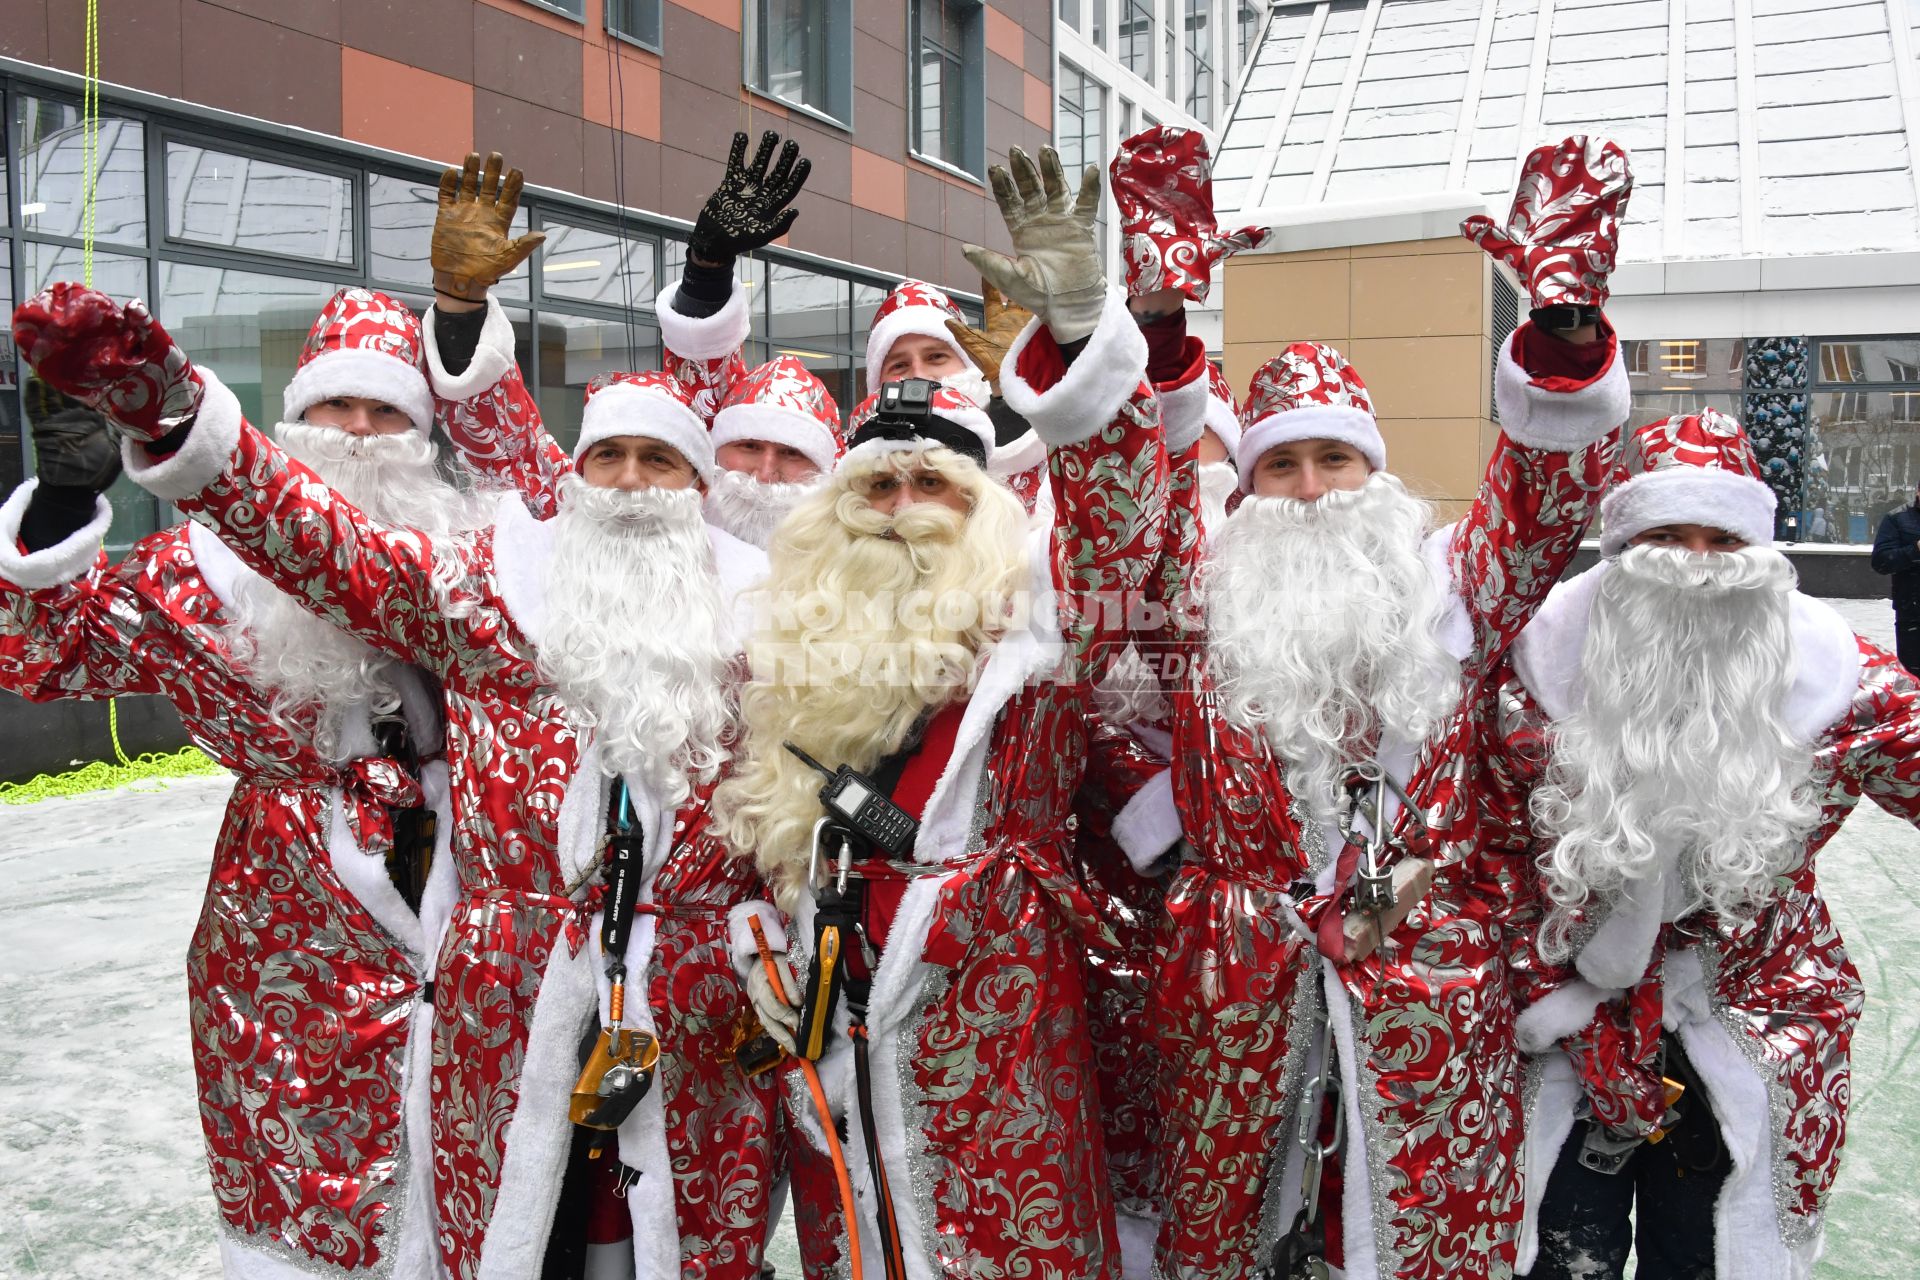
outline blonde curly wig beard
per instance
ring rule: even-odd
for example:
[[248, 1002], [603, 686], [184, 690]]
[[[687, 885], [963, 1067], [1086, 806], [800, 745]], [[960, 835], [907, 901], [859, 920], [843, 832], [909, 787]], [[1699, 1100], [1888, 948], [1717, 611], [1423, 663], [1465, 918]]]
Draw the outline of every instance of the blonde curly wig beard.
[[[782, 747], [790, 741], [828, 765], [866, 770], [900, 747], [923, 714], [969, 696], [984, 654], [1006, 626], [1025, 564], [1025, 514], [1016, 498], [967, 459], [943, 447], [890, 452], [848, 464], [793, 510], [772, 538], [767, 586], [758, 594], [755, 638], [748, 651], [753, 678], [741, 697], [742, 742], [733, 775], [715, 791], [714, 806], [720, 829], [738, 856], [752, 857], [789, 910], [805, 888], [813, 824], [821, 815], [818, 775]], [[915, 502], [889, 517], [868, 502], [868, 486], [883, 473], [904, 474], [916, 466], [936, 471], [966, 495], [970, 506], [964, 514], [930, 502]]]

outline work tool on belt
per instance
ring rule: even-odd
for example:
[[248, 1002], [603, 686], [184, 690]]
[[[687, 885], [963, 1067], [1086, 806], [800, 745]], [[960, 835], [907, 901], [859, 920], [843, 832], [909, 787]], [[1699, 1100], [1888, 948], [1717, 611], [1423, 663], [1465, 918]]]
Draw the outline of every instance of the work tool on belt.
[[1658, 1127], [1648, 1134], [1631, 1136], [1614, 1132], [1592, 1118], [1590, 1104], [1582, 1103], [1588, 1119], [1577, 1160], [1583, 1167], [1602, 1174], [1619, 1175], [1642, 1146], [1657, 1146], [1672, 1139], [1669, 1148], [1683, 1176], [1688, 1171], [1705, 1174], [1723, 1171], [1729, 1159], [1716, 1122], [1702, 1100], [1704, 1095], [1689, 1089], [1695, 1078], [1690, 1062], [1670, 1035], [1662, 1035], [1659, 1046], [1657, 1068], [1664, 1091], [1665, 1113]]
[[[1326, 1162], [1341, 1151], [1345, 1137], [1345, 1115], [1340, 1096], [1340, 1074], [1330, 1019], [1323, 1010], [1317, 1021], [1318, 1049], [1316, 1073], [1304, 1085], [1296, 1112], [1295, 1141], [1304, 1154], [1301, 1188], [1302, 1203], [1288, 1231], [1278, 1240], [1266, 1265], [1257, 1272], [1258, 1280], [1328, 1280], [1326, 1228], [1320, 1212], [1320, 1200]], [[1329, 1101], [1332, 1105], [1332, 1132], [1325, 1141], [1320, 1137], [1323, 1114]], [[1320, 967], [1317, 961], [1312, 967], [1309, 980], [1318, 980]], [[1275, 1157], [1284, 1161], [1284, 1153]]]
[[[1421, 813], [1383, 766], [1369, 760], [1354, 767], [1345, 809], [1339, 825], [1343, 845], [1336, 857], [1331, 902], [1317, 920], [1316, 944], [1323, 957], [1348, 963], [1360, 959], [1382, 944], [1431, 887], [1433, 862], [1424, 856], [1426, 837]], [[1419, 829], [1404, 839], [1393, 836], [1385, 802], [1391, 793]], [[1353, 912], [1342, 912], [1339, 901], [1351, 883]], [[1400, 846], [1401, 857], [1389, 861], [1396, 845]], [[1359, 831], [1363, 818], [1368, 830]]]
[[[626, 949], [630, 937], [643, 875], [644, 833], [638, 828], [625, 780], [616, 779], [610, 796], [604, 869], [606, 887], [600, 940], [610, 986], [609, 1015], [574, 1087], [569, 1110], [573, 1123], [604, 1133], [618, 1129], [649, 1091], [661, 1050], [656, 1036], [643, 1028], [625, 1026]], [[598, 1158], [606, 1140], [601, 1136], [590, 1150], [589, 1158]]]
[[885, 787], [846, 765], [831, 770], [789, 742], [786, 749], [828, 779], [819, 794], [828, 815], [814, 824], [810, 868], [815, 903], [814, 946], [806, 983], [798, 1041], [800, 1056], [815, 1062], [827, 1051], [837, 1004], [844, 998], [849, 1015], [848, 1036], [854, 1057], [856, 1102], [870, 1171], [876, 1191], [876, 1216], [888, 1280], [905, 1280], [906, 1273], [897, 1220], [874, 1115], [867, 1013], [877, 958], [863, 929], [864, 878], [854, 873], [855, 852], [894, 861], [910, 860], [918, 829], [918, 820], [894, 803]]
[[[418, 914], [431, 868], [437, 840], [437, 813], [425, 800], [417, 807], [388, 809], [394, 835], [386, 860], [388, 876], [410, 910]], [[379, 754], [395, 761], [417, 784], [426, 763], [438, 756], [422, 755], [402, 713], [397, 710], [372, 717], [371, 728]]]

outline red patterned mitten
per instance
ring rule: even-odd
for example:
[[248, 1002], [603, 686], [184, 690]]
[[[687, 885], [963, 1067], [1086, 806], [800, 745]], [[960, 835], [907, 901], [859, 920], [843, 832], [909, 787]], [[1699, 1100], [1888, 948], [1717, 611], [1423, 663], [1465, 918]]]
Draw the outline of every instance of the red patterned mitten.
[[1110, 181], [1120, 211], [1128, 295], [1138, 296], [1164, 289], [1177, 289], [1196, 304], [1206, 301], [1215, 264], [1226, 257], [1261, 244], [1270, 232], [1252, 226], [1222, 234], [1217, 227], [1213, 205], [1210, 158], [1204, 136], [1196, 130], [1156, 125], [1124, 141], [1110, 166]]
[[1619, 223], [1633, 185], [1626, 152], [1612, 141], [1594, 140], [1582, 135], [1537, 148], [1528, 156], [1506, 224], [1500, 227], [1483, 214], [1464, 219], [1461, 232], [1492, 256], [1514, 268], [1527, 283], [1535, 309], [1559, 305], [1602, 306], [1608, 298], [1608, 279], [1617, 262]]
[[30, 298], [15, 309], [13, 333], [20, 353], [43, 381], [106, 415], [114, 424], [141, 440], [155, 441], [198, 412], [204, 386], [186, 354], [137, 299], [122, 306], [103, 293], [77, 284], [58, 283]]

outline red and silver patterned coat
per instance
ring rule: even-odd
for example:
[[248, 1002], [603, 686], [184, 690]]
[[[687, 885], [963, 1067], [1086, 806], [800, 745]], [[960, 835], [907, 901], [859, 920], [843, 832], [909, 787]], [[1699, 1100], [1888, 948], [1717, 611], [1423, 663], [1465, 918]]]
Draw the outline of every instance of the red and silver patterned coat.
[[[1082, 963], [1087, 937], [1108, 935], [1073, 872], [1073, 801], [1085, 764], [1087, 683], [1078, 664], [1100, 660], [1099, 612], [1079, 613], [1077, 593], [1134, 588], [1157, 551], [1163, 517], [1165, 463], [1137, 330], [1117, 296], [1071, 368], [1036, 323], [1009, 354], [1003, 381], [1009, 400], [1050, 443], [1056, 499], [1077, 516], [1078, 538], [1062, 544], [1043, 534], [1032, 540], [1032, 590], [1043, 603], [1062, 585], [1074, 591], [996, 642], [967, 704], [949, 762], [924, 809], [914, 860], [943, 870], [915, 877], [906, 889], [875, 972], [868, 1014], [876, 1127], [911, 1277], [1048, 1275], [1066, 1280], [1118, 1280], [1120, 1264], [1093, 1084]], [[879, 1255], [874, 1191], [860, 1125], [849, 1122], [846, 1146], [868, 1262]], [[820, 1065], [835, 1112], [857, 1117], [850, 1046], [842, 1033]], [[790, 942], [802, 962], [814, 930], [812, 900], [802, 899]], [[811, 1106], [801, 1104], [802, 1125], [820, 1143]], [[1100, 490], [1119, 496], [1095, 507], [1089, 499]]]
[[[1510, 1274], [1520, 1214], [1520, 1061], [1513, 1044], [1497, 907], [1507, 896], [1479, 838], [1480, 736], [1490, 687], [1506, 649], [1573, 556], [1611, 466], [1629, 395], [1616, 344], [1600, 373], [1583, 383], [1531, 378], [1516, 362], [1525, 330], [1500, 352], [1497, 385], [1503, 430], [1470, 513], [1428, 539], [1427, 557], [1454, 604], [1440, 639], [1462, 665], [1463, 695], [1456, 714], [1425, 744], [1383, 743], [1378, 757], [1419, 806], [1436, 864], [1434, 888], [1381, 949], [1356, 965], [1322, 965], [1302, 919], [1325, 909], [1337, 839], [1297, 805], [1264, 738], [1225, 721], [1205, 669], [1203, 632], [1175, 633], [1187, 676], [1174, 690], [1174, 789], [1192, 853], [1167, 896], [1171, 925], [1153, 1013], [1169, 1066], [1164, 1104], [1166, 1209], [1155, 1274], [1186, 1278], [1244, 1276], [1289, 1225], [1299, 1203], [1300, 1157], [1290, 1140], [1318, 1011], [1328, 1009], [1341, 1061], [1346, 1128], [1340, 1213], [1346, 1275], [1431, 1280]], [[1192, 448], [1175, 460], [1165, 598], [1182, 600], [1199, 543], [1196, 475]], [[1293, 896], [1300, 881], [1317, 881], [1303, 902]], [[1396, 835], [1410, 819], [1395, 812]]]
[[[264, 695], [229, 656], [225, 634], [238, 588], [253, 574], [207, 530], [186, 523], [152, 534], [112, 566], [100, 548], [111, 510], [102, 498], [95, 521], [56, 546], [29, 554], [19, 551], [18, 528], [35, 485], [29, 483], [0, 506], [0, 687], [35, 700], [151, 695], [168, 698], [194, 742], [237, 776], [212, 856], [206, 899], [188, 951], [187, 976], [199, 1102], [215, 1196], [223, 1219], [221, 1259], [229, 1277], [281, 1276], [297, 1268], [320, 1274], [423, 1273], [435, 1229], [425, 1199], [430, 1171], [423, 1088], [427, 1015], [418, 1005], [452, 901], [454, 874], [445, 850], [452, 825], [446, 764], [429, 762], [417, 787], [392, 761], [377, 757], [365, 704], [331, 708], [341, 749], [332, 760], [316, 751], [307, 717], [274, 718]], [[441, 837], [421, 914], [411, 911], [388, 878], [384, 857], [393, 837], [385, 806], [417, 804], [423, 793], [438, 815]], [[418, 670], [392, 671], [413, 739], [425, 755], [439, 752], [443, 728], [438, 693]]]
[[[1570, 1135], [1583, 1092], [1609, 1128], [1648, 1133], [1666, 1110], [1655, 1061], [1662, 1027], [1676, 1034], [1705, 1086], [1734, 1164], [1716, 1204], [1716, 1274], [1766, 1280], [1808, 1277], [1820, 1247], [1825, 1202], [1837, 1170], [1850, 1097], [1849, 1046], [1865, 992], [1816, 884], [1815, 857], [1865, 793], [1896, 816], [1920, 826], [1920, 688], [1891, 655], [1855, 635], [1831, 607], [1795, 593], [1791, 621], [1798, 668], [1784, 708], [1789, 731], [1813, 746], [1822, 818], [1776, 895], [1744, 926], [1701, 912], [1664, 926], [1648, 951], [1593, 940], [1582, 950], [1581, 968], [1596, 975], [1640, 974], [1638, 980], [1604, 987], [1541, 961], [1533, 946], [1541, 906], [1532, 874], [1520, 875], [1510, 943], [1522, 1010], [1517, 1029], [1522, 1047], [1534, 1053], [1527, 1097], [1525, 1229], [1519, 1263], [1530, 1268], [1535, 1255], [1535, 1216], [1560, 1148]], [[1514, 647], [1494, 729], [1488, 826], [1526, 869], [1539, 851], [1527, 820], [1527, 800], [1544, 761], [1552, 722], [1576, 709], [1578, 667], [1594, 591], [1610, 566], [1606, 562], [1557, 588]]]
[[[215, 527], [239, 555], [282, 586], [315, 601], [321, 616], [436, 674], [446, 693], [453, 816], [451, 854], [459, 885], [435, 985], [431, 1087], [434, 1191], [442, 1262], [456, 1278], [538, 1275], [572, 1135], [566, 1111], [583, 1036], [606, 997], [586, 889], [600, 862], [609, 781], [555, 692], [538, 677], [535, 657], [548, 612], [543, 583], [552, 551], [552, 527], [529, 516], [518, 497], [503, 497], [494, 526], [446, 544], [371, 523], [243, 421], [231, 394], [205, 369], [208, 393], [193, 431], [179, 453], [158, 462], [133, 453], [128, 469], [139, 481]], [[643, 1174], [629, 1195], [640, 1275], [755, 1276], [764, 1239], [771, 1090], [739, 1078], [726, 1047], [746, 1005], [727, 959], [727, 909], [760, 891], [749, 870], [726, 856], [706, 829], [704, 792], [673, 812], [641, 786], [632, 787], [646, 841], [644, 908], [626, 959], [650, 996], [639, 1008], [664, 1045], [657, 1083], [618, 1135], [620, 1159]], [[711, 530], [723, 594], [736, 593], [765, 571], [759, 552]]]

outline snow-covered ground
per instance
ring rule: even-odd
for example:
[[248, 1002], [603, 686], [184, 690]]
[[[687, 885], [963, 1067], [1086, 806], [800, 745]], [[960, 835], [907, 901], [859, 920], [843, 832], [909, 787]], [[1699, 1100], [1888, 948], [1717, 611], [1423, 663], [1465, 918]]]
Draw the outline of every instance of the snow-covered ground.
[[[187, 1028], [184, 964], [227, 783], [216, 777], [0, 810], [0, 1181], [0, 1277], [141, 1277], [181, 1280], [218, 1276], [214, 1211], [199, 1137]], [[1920, 835], [1868, 804], [1858, 811], [1821, 860], [1822, 882], [1870, 993], [1855, 1046], [1851, 1135], [1833, 1203], [1822, 1280], [1908, 1280], [1920, 1272], [1920, 1080], [1920, 895], [1914, 878]], [[1884, 601], [1837, 602], [1860, 631], [1890, 645], [1892, 617]], [[798, 1275], [790, 1230], [783, 1230], [772, 1259], [785, 1276]]]

